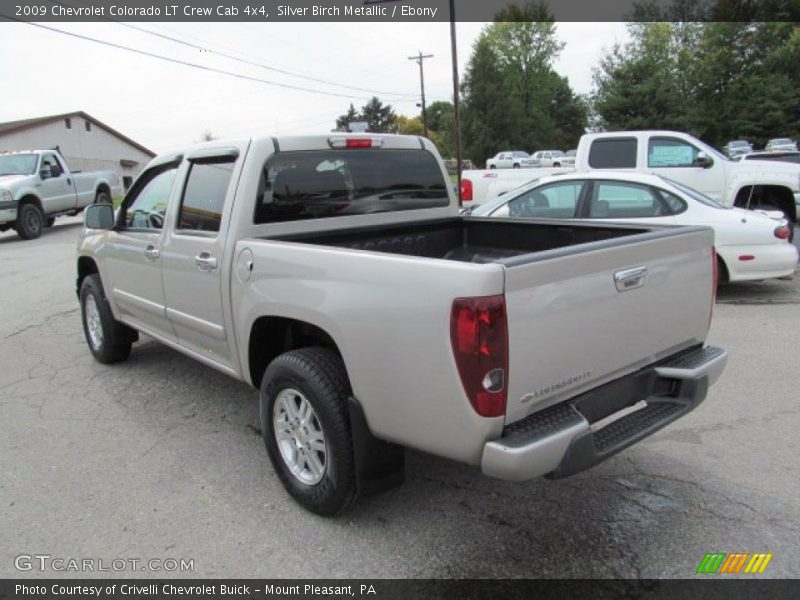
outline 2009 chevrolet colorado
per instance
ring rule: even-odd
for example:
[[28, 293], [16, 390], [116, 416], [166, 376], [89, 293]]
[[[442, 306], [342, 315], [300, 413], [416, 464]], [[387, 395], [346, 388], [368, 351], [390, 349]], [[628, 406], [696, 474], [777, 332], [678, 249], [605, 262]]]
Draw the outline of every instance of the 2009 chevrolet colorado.
[[696, 227], [655, 230], [620, 226], [462, 218], [434, 145], [420, 137], [333, 134], [208, 143], [154, 159], [133, 185], [116, 216], [110, 206], [90, 206], [78, 246], [77, 283], [85, 334], [91, 353], [104, 364], [124, 360], [140, 331], [260, 390], [262, 431], [269, 457], [286, 490], [303, 506], [320, 514], [336, 514], [361, 494], [402, 480], [404, 446], [479, 466], [490, 476], [519, 481], [542, 475], [562, 477], [590, 467], [695, 408], [724, 368], [726, 351], [704, 345], [714, 299], [712, 230]]

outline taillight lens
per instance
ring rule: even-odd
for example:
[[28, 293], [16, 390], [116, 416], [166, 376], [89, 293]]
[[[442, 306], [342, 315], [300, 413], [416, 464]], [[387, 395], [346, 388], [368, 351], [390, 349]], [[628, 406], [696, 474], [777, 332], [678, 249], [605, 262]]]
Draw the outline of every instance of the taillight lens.
[[495, 417], [504, 415], [506, 407], [508, 366], [508, 337], [505, 298], [502, 294], [488, 297], [458, 298], [454, 300], [451, 315], [451, 342], [460, 378], [468, 399], [476, 412], [483, 417]]
[[462, 202], [469, 201], [473, 201], [473, 186], [471, 180], [467, 179], [461, 179], [460, 190], [460, 194]]
[[788, 225], [782, 225], [775, 228], [774, 234], [778, 239], [787, 240], [791, 237], [791, 232]]

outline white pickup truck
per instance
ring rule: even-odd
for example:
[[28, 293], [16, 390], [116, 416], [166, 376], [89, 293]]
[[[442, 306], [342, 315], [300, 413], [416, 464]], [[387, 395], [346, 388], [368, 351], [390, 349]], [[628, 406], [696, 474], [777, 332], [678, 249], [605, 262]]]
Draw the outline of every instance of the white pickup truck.
[[405, 446], [481, 467], [486, 475], [518, 481], [544, 475], [563, 477], [595, 465], [694, 409], [725, 366], [726, 351], [704, 345], [715, 298], [713, 230], [697, 227], [659, 229], [461, 217], [444, 167], [431, 141], [412, 136], [331, 134], [209, 142], [154, 159], [134, 183], [116, 215], [108, 204], [89, 206], [78, 245], [77, 284], [84, 332], [90, 352], [103, 364], [126, 359], [140, 332], [260, 390], [261, 428], [268, 455], [286, 490], [307, 509], [326, 516], [346, 508], [358, 495], [402, 482]]
[[80, 172], [71, 172], [64, 158], [55, 150], [34, 150], [21, 152], [0, 152], [0, 232], [14, 228], [20, 237], [26, 240], [38, 238], [46, 227], [51, 226], [59, 215], [77, 215], [87, 206], [97, 202], [110, 203], [114, 195], [121, 195], [122, 191], [118, 176], [112, 171]]
[[[797, 215], [794, 195], [800, 191], [800, 167], [796, 165], [764, 161], [735, 161], [688, 134], [670, 131], [632, 131], [589, 134], [582, 136], [577, 151], [574, 170], [581, 172], [600, 170], [633, 171], [657, 174], [682, 183], [728, 206], [746, 207], [780, 211], [792, 222], [796, 222]], [[559, 169], [519, 169], [511, 171], [487, 170], [469, 170], [462, 173], [461, 197], [466, 206], [485, 203], [505, 192], [543, 176], [572, 171], [563, 167]]]

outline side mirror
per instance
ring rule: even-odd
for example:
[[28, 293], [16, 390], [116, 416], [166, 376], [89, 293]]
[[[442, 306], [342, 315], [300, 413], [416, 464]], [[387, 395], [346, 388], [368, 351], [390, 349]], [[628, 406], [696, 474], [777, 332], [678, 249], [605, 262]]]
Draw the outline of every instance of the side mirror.
[[41, 167], [40, 172], [40, 178], [44, 180], [52, 177], [52, 175], [51, 168], [46, 165]]
[[89, 229], [104, 230], [111, 229], [114, 225], [114, 210], [111, 204], [102, 203], [90, 205], [84, 211], [84, 226]]
[[711, 167], [714, 163], [713, 159], [704, 152], [700, 151], [697, 155], [694, 162], [695, 166], [700, 167], [706, 169]]
[[59, 166], [57, 165], [51, 165], [50, 168], [50, 175], [52, 178], [56, 178], [60, 176], [61, 174], [61, 170]]

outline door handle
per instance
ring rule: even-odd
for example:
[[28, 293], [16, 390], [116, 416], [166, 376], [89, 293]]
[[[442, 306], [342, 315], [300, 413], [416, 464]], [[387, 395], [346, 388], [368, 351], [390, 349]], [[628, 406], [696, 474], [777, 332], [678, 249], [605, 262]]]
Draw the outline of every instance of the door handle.
[[159, 258], [160, 252], [156, 247], [152, 245], [148, 245], [144, 251], [144, 256], [149, 260], [153, 261]]
[[644, 266], [640, 266], [620, 271], [614, 272], [614, 279], [616, 288], [620, 293], [629, 290], [639, 288], [645, 285], [648, 272], [648, 267]]
[[207, 252], [203, 252], [195, 257], [195, 263], [201, 270], [205, 271], [209, 271], [217, 268], [217, 259]]

